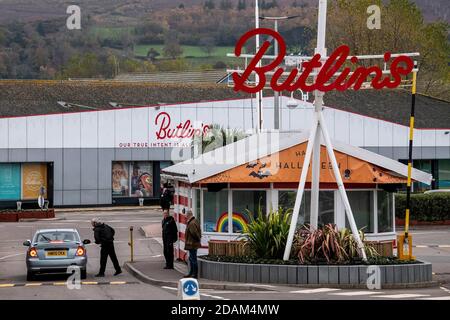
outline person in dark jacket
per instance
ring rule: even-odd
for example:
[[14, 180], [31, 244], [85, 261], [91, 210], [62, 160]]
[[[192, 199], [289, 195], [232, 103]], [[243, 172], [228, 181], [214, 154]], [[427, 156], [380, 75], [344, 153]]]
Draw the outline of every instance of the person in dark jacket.
[[199, 223], [197, 219], [195, 219], [191, 210], [189, 210], [186, 215], [187, 221], [186, 229], [185, 234], [185, 250], [189, 251], [189, 274], [184, 277], [190, 277], [197, 278], [198, 276], [197, 250], [201, 247], [201, 231]]
[[115, 230], [108, 225], [102, 222], [98, 218], [94, 218], [91, 222], [93, 227], [95, 243], [101, 245], [100, 269], [96, 277], [104, 277], [107, 261], [108, 256], [109, 256], [113, 264], [116, 271], [114, 276], [118, 275], [122, 273], [122, 271], [115, 252], [114, 244], [114, 240]]
[[162, 230], [163, 246], [164, 256], [166, 261], [166, 265], [163, 269], [174, 269], [174, 249], [173, 245], [178, 239], [178, 231], [176, 223], [174, 219], [170, 214], [168, 208], [162, 212], [164, 213], [162, 223]]
[[161, 195], [160, 204], [163, 211], [171, 209], [170, 208], [171, 204], [173, 200], [173, 196], [171, 188], [169, 188], [168, 184], [164, 184], [164, 187]]

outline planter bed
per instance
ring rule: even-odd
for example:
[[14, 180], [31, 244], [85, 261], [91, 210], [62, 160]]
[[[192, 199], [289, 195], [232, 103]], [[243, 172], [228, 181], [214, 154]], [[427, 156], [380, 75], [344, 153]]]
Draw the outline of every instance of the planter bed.
[[54, 218], [55, 214], [54, 209], [50, 209], [46, 210], [22, 210], [24, 211], [8, 210], [0, 211], [0, 222], [17, 222], [21, 219], [43, 219]]
[[[330, 265], [326, 264], [310, 265], [301, 265], [294, 260], [284, 262], [280, 262], [283, 260], [273, 260], [272, 263], [256, 263], [233, 262], [225, 262], [224, 257], [220, 257], [221, 260], [217, 261], [218, 257], [204, 256], [198, 259], [199, 263], [200, 277], [212, 280], [232, 282], [276, 284], [297, 285], [309, 285], [318, 286], [325, 285], [329, 286], [363, 288], [367, 288], [366, 283], [368, 275], [367, 272], [368, 264], [352, 264]], [[392, 264], [378, 264], [381, 275], [381, 286], [385, 288], [391, 287], [428, 286], [432, 283], [432, 264], [418, 261], [403, 263], [398, 263], [394, 264], [394, 259], [391, 259]], [[234, 256], [234, 261], [237, 261]]]

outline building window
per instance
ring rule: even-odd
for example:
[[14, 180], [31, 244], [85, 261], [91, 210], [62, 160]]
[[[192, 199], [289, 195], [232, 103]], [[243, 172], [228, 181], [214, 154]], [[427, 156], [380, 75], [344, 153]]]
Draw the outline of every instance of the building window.
[[18, 200], [36, 200], [41, 194], [41, 189], [43, 192], [43, 197], [47, 198], [48, 185], [47, 184], [47, 163], [6, 163], [4, 164], [0, 164], [0, 200], [5, 200], [9, 201]]
[[438, 188], [441, 189], [446, 189], [450, 188], [450, 159], [442, 159], [438, 160]]
[[228, 190], [223, 190], [216, 192], [209, 191], [203, 190], [203, 232], [228, 232]]
[[[374, 233], [374, 225], [373, 221], [374, 211], [374, 196], [373, 191], [348, 191], [347, 194], [349, 200], [350, 206], [352, 210], [356, 225], [358, 229], [363, 229], [363, 232], [368, 233]], [[346, 228], [350, 228], [347, 217], [346, 215]]]
[[238, 191], [233, 191], [232, 195], [233, 199], [233, 204], [232, 206], [233, 210], [232, 219], [233, 233], [241, 233], [246, 224], [250, 223], [251, 216], [257, 217], [259, 208], [265, 216], [266, 212], [266, 191]]
[[[427, 173], [432, 174], [432, 160], [413, 160], [413, 167], [419, 170], [423, 171]], [[422, 192], [431, 189], [431, 186], [420, 182], [413, 182], [413, 188], [414, 192]]]
[[151, 162], [112, 162], [112, 197], [153, 197], [153, 166]]
[[[297, 227], [301, 227], [305, 224], [310, 224], [310, 203], [311, 195], [310, 191], [305, 190], [302, 198], [302, 202], [300, 208], [299, 216], [297, 222]], [[296, 197], [297, 191], [284, 191], [280, 190], [278, 193], [279, 197], [278, 206], [284, 209], [288, 209], [292, 212], [294, 208]]]
[[201, 190], [199, 189], [194, 189], [195, 195], [195, 211], [194, 213], [196, 218], [200, 219], [200, 223], [202, 223], [201, 216]]
[[318, 223], [319, 225], [323, 225], [331, 223], [335, 223], [334, 218], [334, 191], [319, 191], [319, 206]]
[[385, 191], [377, 191], [377, 197], [378, 219], [378, 233], [387, 232], [393, 232], [393, 194]]
[[0, 164], [0, 200], [21, 200], [21, 168], [20, 164]]

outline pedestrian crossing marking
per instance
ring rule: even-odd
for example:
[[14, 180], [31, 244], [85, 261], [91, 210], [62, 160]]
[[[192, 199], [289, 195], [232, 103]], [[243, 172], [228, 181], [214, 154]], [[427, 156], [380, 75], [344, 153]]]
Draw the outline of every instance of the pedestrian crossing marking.
[[330, 293], [330, 295], [348, 296], [358, 296], [369, 295], [378, 294], [382, 294], [385, 292], [369, 291], [349, 291], [351, 292], [346, 292]]
[[373, 296], [375, 298], [396, 299], [415, 298], [424, 297], [428, 297], [431, 295], [425, 294], [393, 294], [391, 295], [385, 295]]
[[302, 293], [306, 294], [313, 293], [323, 293], [327, 292], [338, 291], [342, 289], [332, 288], [318, 288], [316, 289], [309, 289], [293, 291], [290, 291], [290, 293]]

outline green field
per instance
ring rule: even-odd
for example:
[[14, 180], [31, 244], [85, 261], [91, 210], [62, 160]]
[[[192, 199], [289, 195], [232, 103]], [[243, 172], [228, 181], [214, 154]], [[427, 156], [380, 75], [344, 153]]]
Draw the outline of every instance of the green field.
[[[217, 60], [223, 60], [227, 59], [226, 54], [234, 52], [234, 47], [230, 46], [222, 47], [216, 47], [209, 57], [208, 57], [207, 53], [202, 50], [199, 46], [194, 46], [182, 45], [183, 52], [182, 57], [187, 58], [187, 57], [198, 58], [214, 58]], [[136, 56], [144, 57], [147, 56], [147, 53], [150, 48], [154, 48], [158, 52], [160, 53], [161, 57], [163, 57], [163, 49], [164, 45], [137, 45], [134, 52]]]
[[97, 37], [101, 40], [109, 39], [114, 40], [120, 39], [123, 34], [135, 32], [133, 27], [93, 27], [93, 28], [89, 30], [89, 33]]

